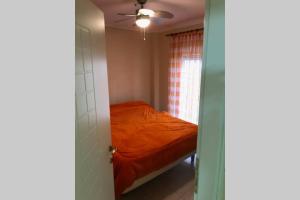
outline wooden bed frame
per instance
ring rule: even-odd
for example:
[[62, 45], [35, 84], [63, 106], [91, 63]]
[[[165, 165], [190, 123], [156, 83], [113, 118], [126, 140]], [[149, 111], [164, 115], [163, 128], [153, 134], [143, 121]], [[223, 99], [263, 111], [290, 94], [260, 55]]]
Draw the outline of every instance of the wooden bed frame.
[[192, 152], [180, 158], [174, 162], [164, 167], [149, 174], [136, 180], [135, 181], [132, 185], [132, 186], [126, 189], [122, 194], [125, 194], [133, 190], [147, 182], [153, 179], [163, 173], [174, 167], [178, 164], [183, 161], [189, 157], [191, 157], [191, 161], [192, 165], [194, 163], [194, 159], [195, 151]]

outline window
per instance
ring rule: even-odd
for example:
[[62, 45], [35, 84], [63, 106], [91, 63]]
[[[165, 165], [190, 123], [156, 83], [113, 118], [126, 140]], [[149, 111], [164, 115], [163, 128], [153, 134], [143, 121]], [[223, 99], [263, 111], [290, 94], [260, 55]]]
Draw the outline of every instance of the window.
[[180, 85], [179, 100], [179, 113], [178, 118], [182, 119], [189, 122], [196, 124], [198, 124], [199, 107], [200, 95], [201, 70], [202, 63], [201, 59], [184, 59], [181, 69]]
[[174, 35], [171, 40], [170, 47], [171, 54], [170, 55], [169, 80], [168, 109], [169, 113], [173, 116], [198, 125], [199, 106], [200, 96], [200, 82], [201, 76], [202, 58], [202, 46], [203, 36], [201, 31], [189, 31], [187, 32]]

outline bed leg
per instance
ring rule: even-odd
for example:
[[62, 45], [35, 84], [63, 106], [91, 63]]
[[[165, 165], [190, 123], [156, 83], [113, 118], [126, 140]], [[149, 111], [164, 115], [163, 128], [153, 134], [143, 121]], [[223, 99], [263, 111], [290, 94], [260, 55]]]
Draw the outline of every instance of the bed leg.
[[194, 154], [192, 155], [191, 156], [191, 164], [194, 164], [195, 154]]

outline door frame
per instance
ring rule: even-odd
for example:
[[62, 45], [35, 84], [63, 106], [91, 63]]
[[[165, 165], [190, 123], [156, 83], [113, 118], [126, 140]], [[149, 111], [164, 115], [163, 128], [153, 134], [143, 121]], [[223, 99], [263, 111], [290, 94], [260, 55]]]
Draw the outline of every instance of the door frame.
[[200, 127], [198, 131], [197, 147], [196, 168], [195, 188], [194, 199], [197, 200], [225, 200], [225, 144], [224, 140], [225, 132], [225, 0], [206, 0], [205, 8], [204, 31], [204, 40], [203, 63], [202, 68], [200, 105], [199, 122]]

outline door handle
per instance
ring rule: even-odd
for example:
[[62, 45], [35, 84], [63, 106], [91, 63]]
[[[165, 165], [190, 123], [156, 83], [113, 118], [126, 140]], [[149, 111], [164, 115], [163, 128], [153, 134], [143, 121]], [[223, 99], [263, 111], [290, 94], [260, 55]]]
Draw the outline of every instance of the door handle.
[[113, 161], [113, 155], [116, 153], [117, 149], [117, 148], [112, 146], [111, 144], [109, 147], [109, 152], [111, 153], [110, 162], [111, 164]]
[[109, 147], [109, 153], [110, 151], [112, 155], [116, 153], [117, 149], [117, 148], [112, 146], [111, 144]]

